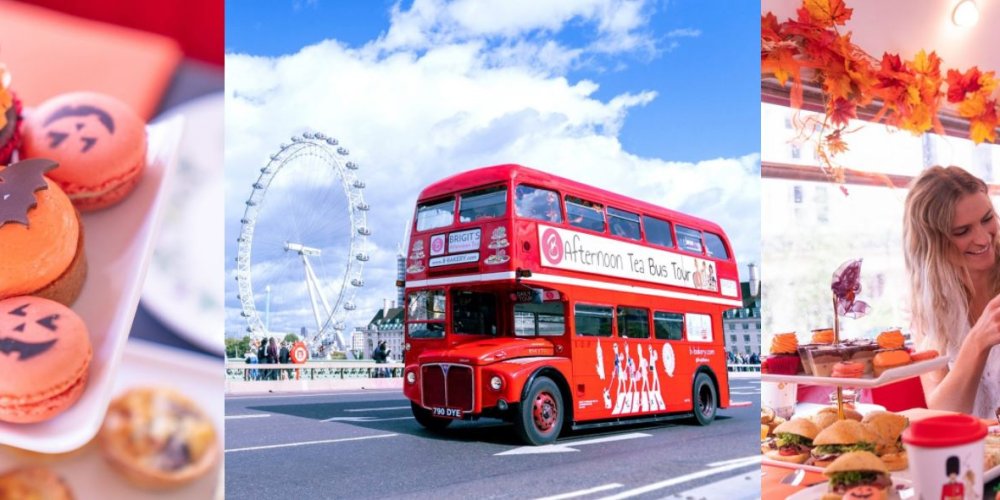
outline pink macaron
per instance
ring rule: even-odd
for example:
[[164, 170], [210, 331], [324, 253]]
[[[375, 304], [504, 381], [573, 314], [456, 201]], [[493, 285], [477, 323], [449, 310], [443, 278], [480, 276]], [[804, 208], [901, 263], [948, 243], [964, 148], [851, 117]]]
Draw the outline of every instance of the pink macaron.
[[147, 141], [144, 121], [126, 104], [113, 97], [91, 92], [76, 92], [57, 96], [46, 101], [28, 115], [25, 121], [24, 142], [21, 151], [23, 158], [41, 157], [55, 160], [61, 167], [48, 174], [67, 194], [80, 211], [92, 211], [107, 207], [120, 201], [131, 192], [139, 181], [145, 168]]

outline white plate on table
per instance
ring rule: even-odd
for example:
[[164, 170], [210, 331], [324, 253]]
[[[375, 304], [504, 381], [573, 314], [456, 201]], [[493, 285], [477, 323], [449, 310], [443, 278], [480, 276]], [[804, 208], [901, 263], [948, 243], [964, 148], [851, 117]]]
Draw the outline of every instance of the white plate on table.
[[89, 441], [97, 432], [110, 401], [112, 387], [118, 378], [119, 361], [131, 328], [149, 261], [160, 225], [166, 190], [176, 165], [177, 149], [183, 127], [183, 119], [176, 118], [148, 126], [147, 168], [135, 189], [120, 203], [109, 208], [82, 215], [88, 271], [80, 296], [72, 308], [85, 322], [89, 330], [93, 351], [88, 383], [79, 401], [66, 411], [47, 421], [34, 424], [0, 423], [0, 444], [46, 453], [59, 453], [76, 449]]
[[[888, 500], [904, 500], [912, 498], [916, 498], [916, 494], [909, 480], [893, 477], [892, 479], [893, 485], [890, 490], [888, 496]], [[792, 495], [788, 496], [786, 500], [816, 500], [821, 499], [828, 489], [828, 482], [823, 482], [799, 491]], [[897, 487], [904, 488], [898, 491]]]
[[948, 358], [941, 356], [928, 360], [920, 361], [903, 366], [887, 369], [878, 378], [854, 378], [824, 377], [801, 375], [785, 375], [762, 373], [760, 378], [764, 382], [786, 382], [820, 386], [836, 386], [858, 388], [871, 388], [878, 387], [901, 380], [917, 376], [921, 374], [939, 369], [947, 364]]
[[[222, 398], [224, 379], [221, 361], [162, 346], [136, 339], [127, 343], [117, 377], [113, 384], [112, 395], [117, 396], [130, 387], [143, 386], [170, 386], [198, 404], [212, 420], [217, 430], [218, 447], [223, 450], [224, 403]], [[102, 458], [99, 443], [94, 443], [67, 457], [27, 456], [14, 450], [0, 449], [0, 473], [20, 465], [38, 464], [50, 468], [64, 479], [76, 498], [181, 500], [193, 498], [210, 499], [220, 491], [221, 459], [219, 470], [179, 489], [155, 492], [138, 489], [129, 483]]]
[[166, 116], [184, 116], [186, 126], [181, 139], [177, 172], [165, 202], [163, 227], [159, 237], [142, 294], [142, 304], [173, 332], [208, 351], [223, 353], [224, 311], [224, 179], [223, 175], [224, 97], [219, 93], [192, 100], [168, 112]]

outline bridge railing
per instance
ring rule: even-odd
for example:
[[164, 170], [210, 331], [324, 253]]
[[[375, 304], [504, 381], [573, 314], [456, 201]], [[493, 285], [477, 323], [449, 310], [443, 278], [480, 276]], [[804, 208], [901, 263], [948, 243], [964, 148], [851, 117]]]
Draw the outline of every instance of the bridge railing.
[[242, 360], [231, 360], [226, 361], [226, 380], [263, 381], [282, 379], [309, 380], [336, 379], [379, 378], [397, 378], [402, 377], [404, 365], [400, 363], [376, 363], [372, 361], [312, 361], [301, 364], [279, 364], [273, 363], [249, 364]]
[[728, 372], [733, 373], [749, 372], [750, 373], [754, 372], [759, 373], [761, 370], [761, 364], [728, 364]]

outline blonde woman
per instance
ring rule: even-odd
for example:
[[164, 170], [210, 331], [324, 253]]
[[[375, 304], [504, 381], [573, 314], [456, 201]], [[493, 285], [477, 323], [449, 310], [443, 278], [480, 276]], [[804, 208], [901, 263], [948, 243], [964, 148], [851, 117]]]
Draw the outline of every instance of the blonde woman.
[[906, 267], [911, 287], [912, 334], [920, 349], [933, 348], [950, 359], [947, 367], [920, 377], [929, 408], [957, 411], [985, 418], [993, 416], [994, 410], [1000, 403], [1000, 262], [1000, 233], [996, 212], [984, 182], [959, 167], [930, 167], [912, 182], [905, 206], [903, 235]]

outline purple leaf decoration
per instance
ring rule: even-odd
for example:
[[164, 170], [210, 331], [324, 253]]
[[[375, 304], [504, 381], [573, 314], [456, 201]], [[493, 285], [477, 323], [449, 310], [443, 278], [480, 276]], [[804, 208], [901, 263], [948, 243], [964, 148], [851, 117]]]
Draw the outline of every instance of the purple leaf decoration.
[[848, 260], [838, 268], [833, 275], [832, 290], [836, 300], [837, 315], [853, 318], [858, 318], [866, 315], [870, 307], [866, 302], [854, 300], [861, 291], [860, 274], [862, 259]]
[[0, 172], [0, 227], [7, 223], [17, 223], [28, 225], [27, 213], [38, 204], [34, 192], [48, 188], [43, 175], [50, 170], [54, 169], [58, 164], [50, 160], [40, 159], [30, 159], [14, 163], [8, 166]]

